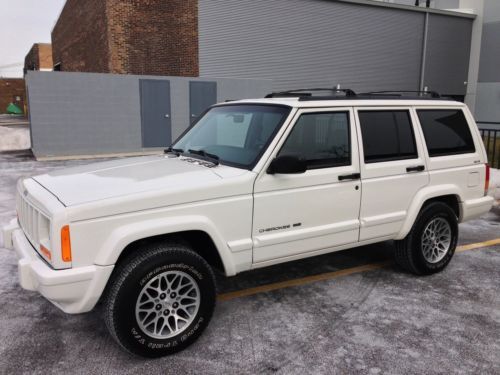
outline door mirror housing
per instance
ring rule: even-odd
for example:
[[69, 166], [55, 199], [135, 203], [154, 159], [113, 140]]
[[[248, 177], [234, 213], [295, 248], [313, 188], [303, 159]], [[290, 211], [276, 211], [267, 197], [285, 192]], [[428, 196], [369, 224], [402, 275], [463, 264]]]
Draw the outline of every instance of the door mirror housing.
[[267, 174], [299, 174], [307, 172], [307, 162], [303, 159], [296, 156], [286, 155], [276, 157], [273, 161], [272, 161], [267, 170]]

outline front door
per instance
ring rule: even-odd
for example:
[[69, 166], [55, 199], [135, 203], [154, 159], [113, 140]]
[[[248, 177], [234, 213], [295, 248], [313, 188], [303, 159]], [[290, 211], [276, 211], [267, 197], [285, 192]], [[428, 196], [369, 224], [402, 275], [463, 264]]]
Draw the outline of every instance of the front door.
[[169, 81], [164, 80], [144, 79], [140, 79], [140, 86], [141, 114], [142, 143], [142, 147], [146, 148], [155, 147], [163, 147], [170, 146], [171, 142], [171, 120], [170, 85]]
[[359, 234], [359, 214], [361, 194], [359, 175], [358, 147], [353, 115], [351, 108], [338, 108], [340, 109], [300, 110], [270, 159], [282, 155], [292, 155], [307, 160], [307, 171], [302, 174], [268, 174], [265, 169], [257, 178], [254, 190], [254, 221], [253, 225], [254, 263], [274, 262], [284, 258], [300, 257], [304, 254], [357, 242]]

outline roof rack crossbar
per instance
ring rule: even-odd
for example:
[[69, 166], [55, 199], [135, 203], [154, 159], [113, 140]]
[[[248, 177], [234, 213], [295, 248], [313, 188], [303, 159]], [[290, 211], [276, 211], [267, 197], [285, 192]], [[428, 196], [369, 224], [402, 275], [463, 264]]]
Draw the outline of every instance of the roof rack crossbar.
[[306, 97], [312, 97], [312, 92], [323, 91], [327, 91], [335, 93], [344, 93], [346, 97], [354, 97], [358, 95], [351, 89], [341, 89], [336, 87], [334, 88], [314, 88], [302, 89], [290, 90], [278, 92], [274, 92], [269, 94], [264, 97], [267, 98], [291, 97], [297, 97], [301, 98]]
[[434, 91], [430, 91], [426, 90], [422, 91], [402, 90], [387, 90], [383, 91], [377, 91], [367, 92], [359, 94], [360, 95], [378, 95], [399, 96], [405, 96], [402, 94], [409, 93], [421, 95], [429, 95], [433, 98], [441, 98], [441, 96], [438, 92]]

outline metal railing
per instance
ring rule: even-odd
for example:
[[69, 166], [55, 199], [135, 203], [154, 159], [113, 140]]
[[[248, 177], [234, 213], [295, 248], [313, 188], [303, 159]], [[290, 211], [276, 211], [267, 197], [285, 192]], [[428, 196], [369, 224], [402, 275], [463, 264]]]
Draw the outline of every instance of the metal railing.
[[487, 152], [489, 165], [493, 168], [497, 168], [500, 169], [500, 129], [489, 129], [479, 128], [480, 132]]

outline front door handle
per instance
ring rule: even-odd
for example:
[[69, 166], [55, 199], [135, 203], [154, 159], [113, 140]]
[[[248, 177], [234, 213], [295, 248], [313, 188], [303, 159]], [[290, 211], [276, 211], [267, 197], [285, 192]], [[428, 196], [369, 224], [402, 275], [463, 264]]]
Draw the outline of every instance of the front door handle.
[[347, 175], [342, 175], [338, 176], [338, 180], [340, 181], [353, 180], [359, 180], [361, 176], [360, 173], [355, 173]]
[[421, 172], [425, 170], [425, 166], [423, 165], [418, 165], [420, 166], [416, 166], [408, 167], [407, 166], [406, 171], [410, 173], [411, 172]]

